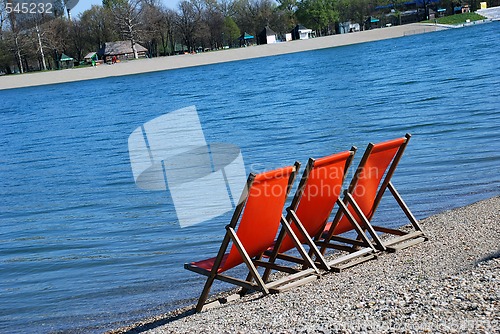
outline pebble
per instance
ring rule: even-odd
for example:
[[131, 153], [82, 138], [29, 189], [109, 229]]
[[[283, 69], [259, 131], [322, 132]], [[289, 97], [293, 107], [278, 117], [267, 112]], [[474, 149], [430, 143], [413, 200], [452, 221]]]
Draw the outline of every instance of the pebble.
[[151, 334], [178, 333], [500, 333], [500, 195], [465, 207], [444, 212], [424, 219], [420, 223], [431, 240], [394, 253], [381, 254], [376, 260], [366, 262], [339, 273], [328, 273], [319, 280], [280, 294], [260, 298], [260, 294], [253, 294], [198, 314], [193, 314], [191, 307], [166, 314], [111, 332], [116, 333], [138, 333], [143, 332]]

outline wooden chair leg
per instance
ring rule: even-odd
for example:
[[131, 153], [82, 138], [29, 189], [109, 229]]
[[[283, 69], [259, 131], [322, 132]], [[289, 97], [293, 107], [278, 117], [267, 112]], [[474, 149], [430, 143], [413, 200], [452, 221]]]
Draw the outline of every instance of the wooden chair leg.
[[202, 311], [209, 294], [211, 287], [212, 286], [215, 279], [215, 275], [210, 275], [207, 280], [204, 286], [204, 288], [201, 294], [196, 307], [196, 312], [198, 312], [198, 313]]

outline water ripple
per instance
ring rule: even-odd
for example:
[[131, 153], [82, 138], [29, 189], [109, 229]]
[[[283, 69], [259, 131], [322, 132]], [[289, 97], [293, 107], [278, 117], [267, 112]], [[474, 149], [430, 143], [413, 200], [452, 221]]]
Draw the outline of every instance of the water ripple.
[[[500, 132], [500, 83], [496, 55], [500, 54], [500, 39], [491, 38], [499, 28], [499, 22], [474, 27], [331, 49], [163, 72], [66, 84], [38, 87], [0, 92], [0, 130], [0, 171], [2, 178], [0, 213], [0, 262], [2, 269], [0, 316], [0, 331], [14, 333], [28, 327], [34, 332], [65, 331], [100, 332], [193, 302], [202, 288], [203, 278], [183, 272], [182, 264], [216, 253], [231, 212], [193, 228], [181, 229], [178, 225], [175, 209], [168, 193], [143, 191], [135, 186], [130, 167], [127, 146], [128, 135], [138, 126], [171, 110], [196, 104], [207, 141], [231, 143], [241, 148], [248, 171], [261, 171], [345, 150], [356, 144], [359, 150], [353, 165], [357, 164], [367, 143], [390, 139], [411, 131], [413, 137], [394, 177], [394, 182], [418, 218], [500, 194], [500, 181], [498, 171], [500, 156], [496, 142]], [[392, 226], [401, 225], [400, 213], [391, 201], [384, 201], [377, 218]], [[216, 291], [228, 287], [217, 284]], [[107, 88], [96, 93], [96, 86]]]

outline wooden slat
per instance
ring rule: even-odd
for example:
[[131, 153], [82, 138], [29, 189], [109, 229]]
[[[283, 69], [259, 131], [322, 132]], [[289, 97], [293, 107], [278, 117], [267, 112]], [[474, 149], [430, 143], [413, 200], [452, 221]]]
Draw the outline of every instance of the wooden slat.
[[391, 239], [386, 242], [385, 243], [386, 246], [391, 246], [395, 244], [403, 242], [407, 240], [412, 239], [419, 237], [424, 237], [423, 232], [419, 231], [413, 231], [415, 232], [408, 233], [400, 237], [395, 238]]
[[426, 241], [427, 239], [423, 237], [421, 237], [419, 238], [413, 239], [413, 240], [401, 243], [394, 246], [388, 247], [387, 248], [389, 252], [395, 252], [399, 250], [401, 250], [416, 244]]
[[226, 303], [237, 300], [241, 299], [241, 295], [238, 293], [234, 293], [236, 294], [232, 294], [226, 297], [221, 298], [220, 301], [222, 303]]
[[378, 257], [374, 254], [369, 254], [343, 264], [335, 266], [331, 266], [333, 272], [340, 272], [345, 269], [349, 268], [358, 264], [361, 263], [365, 262], [369, 260], [375, 259]]
[[358, 257], [364, 256], [373, 252], [374, 251], [370, 248], [365, 248], [358, 251], [349, 254], [338, 258], [331, 261], [329, 263], [330, 266], [334, 266], [341, 263], [352, 260]]
[[217, 308], [221, 306], [221, 302], [220, 304], [219, 300], [214, 300], [216, 301], [209, 302], [204, 304], [200, 312], [212, 309]]
[[278, 293], [287, 291], [292, 289], [315, 280], [319, 279], [319, 276], [313, 275], [304, 278], [300, 280], [296, 281], [274, 288], [270, 288], [269, 291], [272, 293]]
[[273, 289], [281, 285], [290, 283], [291, 282], [295, 280], [300, 279], [307, 276], [312, 275], [316, 278], [320, 276], [316, 274], [315, 270], [311, 268], [311, 269], [304, 270], [284, 277], [275, 281], [269, 283], [265, 286], [269, 289]]

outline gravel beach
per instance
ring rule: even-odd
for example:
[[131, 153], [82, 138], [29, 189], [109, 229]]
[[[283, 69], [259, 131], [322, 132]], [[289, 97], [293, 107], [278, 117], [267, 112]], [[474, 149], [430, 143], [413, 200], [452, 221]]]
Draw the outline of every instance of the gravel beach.
[[318, 280], [288, 292], [263, 297], [259, 294], [254, 294], [199, 314], [194, 314], [193, 307], [180, 310], [115, 331], [117, 333], [346, 333], [500, 333], [500, 196], [435, 215], [420, 221], [430, 240], [394, 254], [381, 254], [377, 260], [366, 262], [337, 274], [330, 272]]

